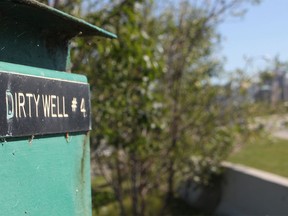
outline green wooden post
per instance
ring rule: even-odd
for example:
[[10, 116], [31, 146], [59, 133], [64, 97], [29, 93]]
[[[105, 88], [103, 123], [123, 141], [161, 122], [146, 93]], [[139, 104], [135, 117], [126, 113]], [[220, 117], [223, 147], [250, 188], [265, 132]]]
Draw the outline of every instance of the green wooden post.
[[0, 40], [0, 144], [0, 215], [6, 216], [32, 215], [39, 216], [56, 216], [91, 215], [90, 157], [89, 146], [90, 114], [89, 87], [85, 76], [64, 72], [69, 70], [69, 40], [76, 36], [99, 36], [111, 38], [115, 38], [116, 36], [90, 24], [32, 0], [0, 0], [0, 25], [1, 29]]

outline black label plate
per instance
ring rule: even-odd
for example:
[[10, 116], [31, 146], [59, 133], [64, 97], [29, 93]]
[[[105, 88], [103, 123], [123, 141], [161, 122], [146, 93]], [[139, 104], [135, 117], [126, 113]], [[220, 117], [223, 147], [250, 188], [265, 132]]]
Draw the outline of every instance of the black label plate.
[[90, 113], [90, 94], [89, 85], [86, 83], [57, 79], [3, 72], [0, 71], [0, 100], [2, 104], [0, 107], [0, 137], [15, 137], [35, 135], [56, 134], [62, 133], [88, 131], [91, 129]]

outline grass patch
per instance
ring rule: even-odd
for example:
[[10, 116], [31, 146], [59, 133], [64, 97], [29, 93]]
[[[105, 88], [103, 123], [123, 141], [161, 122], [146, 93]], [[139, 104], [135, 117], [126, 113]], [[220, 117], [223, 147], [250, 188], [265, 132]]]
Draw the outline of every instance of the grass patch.
[[277, 174], [288, 178], [288, 140], [284, 140], [275, 138], [262, 137], [253, 140], [242, 147], [238, 152], [233, 154], [229, 157], [228, 161], [245, 165]]

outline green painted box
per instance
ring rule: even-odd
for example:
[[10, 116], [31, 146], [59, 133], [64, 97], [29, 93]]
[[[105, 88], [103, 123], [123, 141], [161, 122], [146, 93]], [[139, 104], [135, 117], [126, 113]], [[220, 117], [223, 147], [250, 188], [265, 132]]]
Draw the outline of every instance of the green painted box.
[[90, 106], [89, 85], [85, 76], [69, 73], [70, 58], [69, 53], [69, 41], [75, 36], [99, 36], [111, 38], [115, 38], [116, 36], [97, 27], [33, 0], [0, 0], [0, 25], [1, 29], [0, 40], [0, 142], [0, 215], [6, 216], [32, 215], [39, 216], [56, 216], [91, 215], [90, 156], [89, 144], [90, 116]]

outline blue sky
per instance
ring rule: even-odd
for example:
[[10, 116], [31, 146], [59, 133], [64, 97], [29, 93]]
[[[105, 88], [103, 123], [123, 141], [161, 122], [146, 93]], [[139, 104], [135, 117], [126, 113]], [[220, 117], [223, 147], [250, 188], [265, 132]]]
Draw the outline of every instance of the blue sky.
[[243, 68], [245, 64], [243, 57], [246, 56], [253, 59], [253, 64], [250, 65], [249, 70], [254, 71], [267, 65], [267, 62], [276, 55], [279, 55], [281, 61], [288, 61], [288, 0], [263, 0], [261, 4], [256, 6], [249, 6], [246, 15], [242, 18], [230, 18], [219, 26], [219, 31], [225, 39], [222, 42], [222, 53], [226, 58], [225, 69], [229, 71], [238, 68]]

